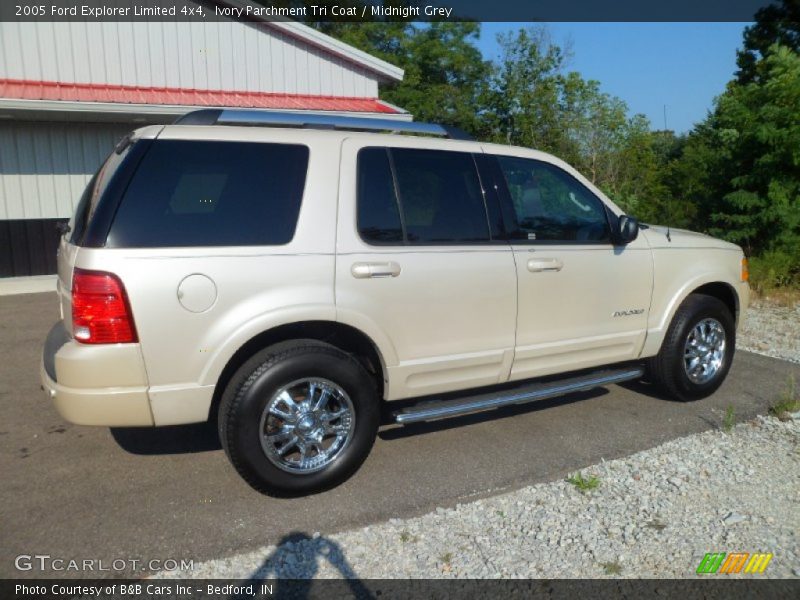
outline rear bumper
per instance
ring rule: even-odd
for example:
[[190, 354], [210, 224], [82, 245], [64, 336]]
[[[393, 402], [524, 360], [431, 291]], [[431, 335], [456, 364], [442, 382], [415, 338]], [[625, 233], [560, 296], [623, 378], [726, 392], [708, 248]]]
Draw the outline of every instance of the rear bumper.
[[85, 345], [76, 343], [65, 330], [62, 322], [58, 322], [51, 330], [45, 343], [40, 370], [41, 383], [62, 417], [68, 421], [81, 425], [118, 426], [154, 426], [148, 393], [147, 379], [139, 344]]

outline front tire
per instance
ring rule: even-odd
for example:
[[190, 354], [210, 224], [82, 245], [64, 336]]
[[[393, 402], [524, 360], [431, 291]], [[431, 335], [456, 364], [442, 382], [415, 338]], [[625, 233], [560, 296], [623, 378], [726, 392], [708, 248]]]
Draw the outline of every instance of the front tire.
[[736, 332], [734, 318], [727, 306], [717, 298], [702, 294], [691, 294], [679, 307], [668, 330], [659, 354], [648, 361], [649, 378], [670, 397], [683, 401], [697, 400], [713, 394], [723, 382], [730, 368], [735, 350]]
[[244, 364], [231, 379], [223, 394], [219, 409], [219, 432], [222, 445], [230, 461], [242, 477], [257, 491], [274, 496], [294, 496], [318, 492], [336, 486], [351, 476], [365, 460], [374, 442], [379, 423], [379, 403], [372, 378], [353, 357], [330, 345], [312, 340], [301, 340], [277, 344], [258, 353]]

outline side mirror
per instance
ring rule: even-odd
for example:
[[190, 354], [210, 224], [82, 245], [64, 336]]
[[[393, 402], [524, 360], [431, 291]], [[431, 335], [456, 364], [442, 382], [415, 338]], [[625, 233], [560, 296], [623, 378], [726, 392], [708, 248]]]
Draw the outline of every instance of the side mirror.
[[624, 245], [633, 241], [638, 237], [639, 229], [639, 224], [637, 219], [626, 215], [621, 215], [618, 221], [616, 236], [618, 242]]

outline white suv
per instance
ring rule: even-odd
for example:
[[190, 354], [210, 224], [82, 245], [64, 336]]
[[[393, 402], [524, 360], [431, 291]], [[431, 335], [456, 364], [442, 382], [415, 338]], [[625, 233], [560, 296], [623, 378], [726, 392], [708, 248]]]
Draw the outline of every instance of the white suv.
[[[746, 261], [739, 247], [704, 235], [638, 224], [570, 166], [552, 156], [533, 150], [458, 139], [459, 132], [435, 125], [382, 120], [225, 110], [204, 110], [189, 114], [173, 125], [144, 127], [123, 139], [88, 185], [59, 248], [58, 285], [62, 316], [47, 338], [40, 377], [63, 417], [79, 425], [162, 426], [218, 419], [221, 442], [237, 471], [258, 491], [280, 495], [309, 493], [336, 485], [358, 469], [374, 442], [383, 405], [398, 424], [435, 419], [524, 402], [646, 376], [672, 397], [687, 400], [709, 396], [724, 381], [733, 357], [737, 324], [748, 301]], [[420, 397], [415, 405], [391, 413], [392, 400]]]

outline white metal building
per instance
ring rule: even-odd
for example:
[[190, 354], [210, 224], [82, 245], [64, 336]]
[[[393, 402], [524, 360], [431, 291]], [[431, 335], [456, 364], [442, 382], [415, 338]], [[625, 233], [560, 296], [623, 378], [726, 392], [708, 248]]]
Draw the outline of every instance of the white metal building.
[[127, 22], [0, 23], [0, 278], [41, 275], [55, 272], [56, 222], [69, 218], [88, 180], [122, 134], [143, 124], [172, 122], [179, 114], [201, 107], [257, 107], [266, 109], [367, 115], [410, 120], [410, 114], [378, 99], [379, 83], [402, 80], [403, 70], [295, 22], [246, 22], [226, 21], [201, 23]]

